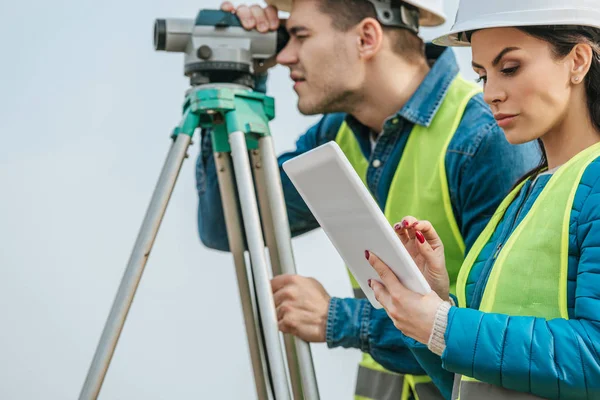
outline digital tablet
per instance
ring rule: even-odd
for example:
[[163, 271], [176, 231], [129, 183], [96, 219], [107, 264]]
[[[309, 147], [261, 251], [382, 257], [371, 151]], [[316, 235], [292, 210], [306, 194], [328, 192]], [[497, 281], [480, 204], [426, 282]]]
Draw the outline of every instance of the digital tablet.
[[429, 285], [372, 196], [338, 145], [332, 141], [285, 162], [283, 168], [349, 269], [355, 277], [364, 293], [375, 308], [382, 308], [368, 285], [369, 278], [381, 282], [378, 275], [365, 258], [365, 249], [373, 252], [390, 267], [402, 283], [411, 290], [425, 295], [431, 290]]

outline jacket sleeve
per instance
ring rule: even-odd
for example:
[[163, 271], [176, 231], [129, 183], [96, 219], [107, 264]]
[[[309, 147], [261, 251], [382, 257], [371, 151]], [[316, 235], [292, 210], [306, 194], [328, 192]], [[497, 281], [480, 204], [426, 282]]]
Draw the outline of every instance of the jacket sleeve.
[[377, 362], [387, 369], [394, 372], [422, 375], [424, 371], [411, 352], [406, 340], [411, 340], [395, 327], [392, 321], [383, 309], [377, 310], [371, 305], [367, 299], [342, 298], [332, 298], [329, 308], [326, 335], [326, 341], [329, 348], [341, 347], [348, 348], [355, 348], [370, 354]]
[[[221, 199], [213, 154], [213, 150], [209, 131], [202, 132], [200, 146], [201, 150], [196, 163], [196, 186], [199, 199], [197, 216], [199, 235], [202, 242], [206, 247], [229, 252], [229, 247]], [[298, 139], [296, 143], [296, 148], [279, 156], [278, 161], [286, 206], [292, 236], [300, 235], [318, 227], [318, 223], [284, 171], [281, 165], [286, 161], [310, 150], [330, 140], [334, 139], [344, 118], [344, 114], [331, 114], [325, 116]]]
[[531, 393], [540, 397], [558, 399], [591, 399], [600, 398], [600, 209], [600, 168], [596, 167], [597, 172], [587, 187], [583, 180], [578, 189], [571, 218], [569, 251], [570, 263], [575, 262], [576, 267], [569, 274], [576, 286], [571, 291], [569, 319], [557, 319], [549, 320], [531, 317], [513, 317], [505, 315], [486, 313], [471, 309], [451, 308], [445, 337], [447, 346], [442, 358], [445, 369], [509, 389]]

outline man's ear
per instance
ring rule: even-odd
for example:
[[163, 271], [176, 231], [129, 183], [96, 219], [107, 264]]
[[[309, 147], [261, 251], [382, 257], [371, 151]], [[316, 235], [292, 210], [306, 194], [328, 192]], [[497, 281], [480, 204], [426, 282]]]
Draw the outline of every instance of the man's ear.
[[381, 24], [375, 18], [365, 18], [356, 27], [359, 57], [363, 59], [369, 59], [375, 56], [382, 46], [384, 38]]

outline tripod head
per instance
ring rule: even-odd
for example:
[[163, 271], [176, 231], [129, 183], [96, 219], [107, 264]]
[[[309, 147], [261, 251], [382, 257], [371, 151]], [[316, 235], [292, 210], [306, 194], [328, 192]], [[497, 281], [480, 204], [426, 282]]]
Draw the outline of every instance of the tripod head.
[[185, 54], [184, 75], [190, 78], [190, 84], [194, 86], [213, 83], [232, 83], [254, 88], [254, 82], [253, 75], [265, 71], [267, 60], [274, 58], [285, 46], [290, 37], [283, 26], [274, 32], [260, 33], [256, 31], [248, 31], [243, 28], [237, 16], [230, 13], [218, 10], [200, 10], [195, 19], [156, 19], [154, 26], [154, 47], [156, 51], [179, 52]]

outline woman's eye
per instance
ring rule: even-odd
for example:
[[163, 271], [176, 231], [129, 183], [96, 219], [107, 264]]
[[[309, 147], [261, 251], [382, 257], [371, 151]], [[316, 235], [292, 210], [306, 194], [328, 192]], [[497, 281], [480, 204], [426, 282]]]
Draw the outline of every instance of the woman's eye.
[[519, 68], [519, 66], [515, 66], [515, 67], [506, 68], [501, 70], [501, 72], [505, 75], [512, 75], [516, 73]]
[[484, 84], [487, 80], [487, 76], [479, 76], [476, 80], [477, 83], [481, 83], [483, 80]]

